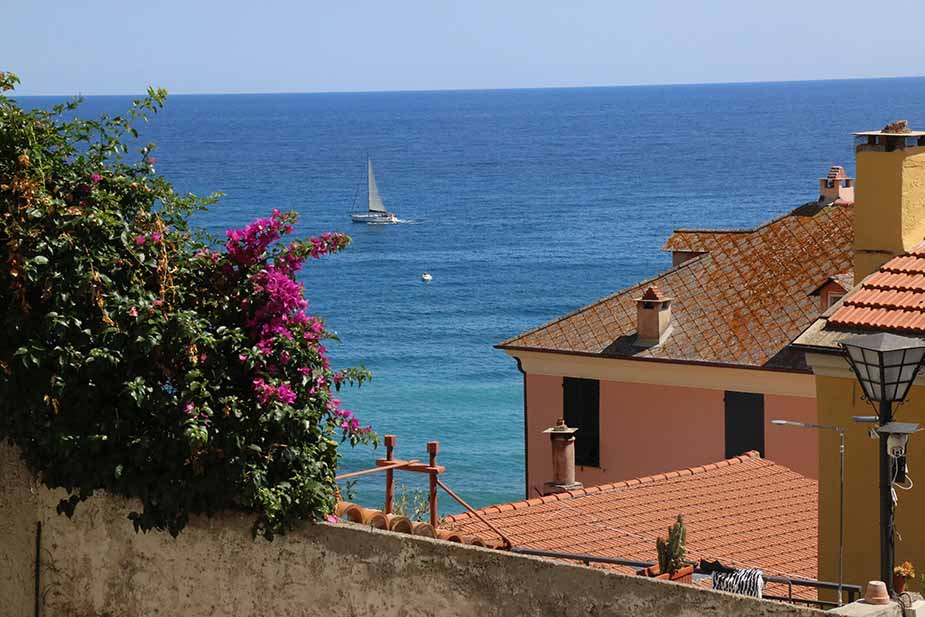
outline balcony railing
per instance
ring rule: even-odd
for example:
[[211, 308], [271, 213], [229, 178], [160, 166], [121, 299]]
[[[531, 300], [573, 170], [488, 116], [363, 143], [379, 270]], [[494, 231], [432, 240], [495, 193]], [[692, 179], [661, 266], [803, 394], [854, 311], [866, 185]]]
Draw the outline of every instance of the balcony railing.
[[[799, 578], [768, 575], [763, 575], [766, 582], [786, 585], [788, 592], [786, 596], [772, 595], [762, 595], [763, 599], [781, 601], [797, 604], [802, 604], [824, 608], [834, 608], [839, 606], [838, 602], [796, 597], [793, 594], [794, 587], [803, 587], [824, 590], [838, 591], [839, 587], [838, 583]], [[583, 554], [557, 552], [517, 547], [511, 547], [511, 552], [528, 555], [576, 561], [589, 565], [593, 563], [602, 563], [640, 569], [657, 565], [653, 562], [640, 561]], [[844, 584], [840, 586], [847, 598], [847, 602], [851, 603], [861, 595], [861, 586]], [[694, 574], [706, 574], [697, 567]]]

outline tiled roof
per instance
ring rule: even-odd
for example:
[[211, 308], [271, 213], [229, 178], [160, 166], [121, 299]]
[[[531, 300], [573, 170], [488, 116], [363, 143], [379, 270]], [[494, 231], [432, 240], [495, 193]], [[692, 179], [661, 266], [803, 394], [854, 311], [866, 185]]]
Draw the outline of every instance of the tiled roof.
[[[515, 547], [645, 561], [656, 561], [655, 540], [660, 534], [663, 538], [678, 514], [682, 514], [687, 528], [687, 559], [704, 559], [717, 560], [734, 567], [760, 567], [766, 574], [813, 579], [817, 577], [817, 483], [785, 467], [751, 453], [701, 467], [485, 508], [478, 512], [509, 537]], [[469, 513], [447, 516], [441, 526], [463, 534], [491, 537], [491, 530]]]
[[925, 242], [906, 253], [889, 260], [876, 272], [864, 279], [859, 287], [846, 296], [841, 305], [828, 318], [828, 326], [912, 333], [925, 333]]
[[810, 293], [812, 295], [818, 295], [824, 287], [833, 283], [836, 284], [845, 291], [850, 290], [853, 286], [853, 274], [850, 272], [835, 274], [827, 278], [814, 288]]
[[[499, 344], [499, 348], [586, 354], [804, 369], [801, 354], [782, 353], [791, 341], [819, 316], [818, 301], [808, 294], [830, 276], [852, 270], [853, 232], [851, 205], [837, 204], [823, 206], [813, 202], [753, 230], [730, 232], [705, 232], [693, 246], [706, 253], [650, 279]], [[661, 344], [646, 348], [635, 347], [637, 313], [634, 299], [653, 284], [672, 298], [672, 331]]]
[[663, 251], [702, 252], [707, 252], [718, 247], [729, 235], [751, 234], [755, 230], [710, 230], [678, 229], [673, 232], [662, 247]]
[[832, 281], [838, 283], [841, 287], [847, 291], [851, 289], [854, 285], [854, 279], [853, 272], [847, 272], [834, 275], [831, 278]]

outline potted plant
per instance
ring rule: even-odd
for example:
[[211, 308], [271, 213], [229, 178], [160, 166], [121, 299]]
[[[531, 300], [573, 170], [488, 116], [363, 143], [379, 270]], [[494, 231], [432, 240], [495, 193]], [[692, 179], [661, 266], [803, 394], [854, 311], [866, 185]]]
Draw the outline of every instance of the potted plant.
[[894, 567], [893, 580], [893, 586], [896, 593], [904, 593], [906, 582], [908, 578], [915, 578], [915, 570], [913, 564], [908, 561], [904, 561], [904, 562]]
[[656, 545], [658, 556], [658, 566], [653, 566], [637, 571], [638, 575], [691, 584], [694, 566], [685, 563], [684, 559], [686, 551], [685, 545], [686, 537], [686, 530], [682, 516], [678, 514], [677, 521], [668, 529], [668, 539], [657, 538]]

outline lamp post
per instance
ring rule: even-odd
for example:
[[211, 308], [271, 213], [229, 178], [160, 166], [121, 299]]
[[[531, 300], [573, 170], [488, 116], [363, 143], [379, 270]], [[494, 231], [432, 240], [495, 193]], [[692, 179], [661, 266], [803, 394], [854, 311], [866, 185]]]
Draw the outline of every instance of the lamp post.
[[[841, 346], [852, 369], [869, 401], [879, 403], [878, 423], [882, 427], [893, 421], [892, 404], [905, 399], [925, 356], [925, 344], [919, 340], [886, 333], [878, 333], [849, 339], [842, 342]], [[880, 435], [880, 528], [881, 578], [892, 597], [894, 593], [892, 580], [894, 556], [894, 516], [892, 498], [893, 463], [888, 451], [886, 435]]]
[[846, 450], [845, 446], [846, 432], [844, 428], [838, 426], [817, 424], [786, 420], [776, 419], [771, 421], [771, 425], [788, 426], [821, 430], [828, 430], [837, 432], [839, 436], [839, 468], [840, 472], [839, 533], [838, 583], [837, 596], [838, 605], [842, 605], [842, 595], [844, 576], [844, 545], [845, 537], [844, 524], [845, 502], [845, 458]]

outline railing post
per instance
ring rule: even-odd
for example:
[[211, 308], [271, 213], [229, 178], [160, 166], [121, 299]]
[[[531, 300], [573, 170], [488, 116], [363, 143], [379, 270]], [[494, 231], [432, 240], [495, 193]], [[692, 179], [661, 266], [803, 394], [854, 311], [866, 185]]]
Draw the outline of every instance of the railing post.
[[439, 451], [439, 441], [432, 441], [427, 443], [427, 449], [429, 456], [429, 465], [431, 469], [429, 473], [429, 496], [430, 518], [430, 524], [436, 529], [438, 525], [437, 488], [437, 483], [436, 456]]
[[[385, 502], [384, 513], [391, 514], [393, 510], [394, 492], [394, 472], [390, 468], [386, 473]], [[384, 443], [386, 447], [386, 461], [393, 461], [393, 453], [397, 440], [396, 435], [384, 435]]]

